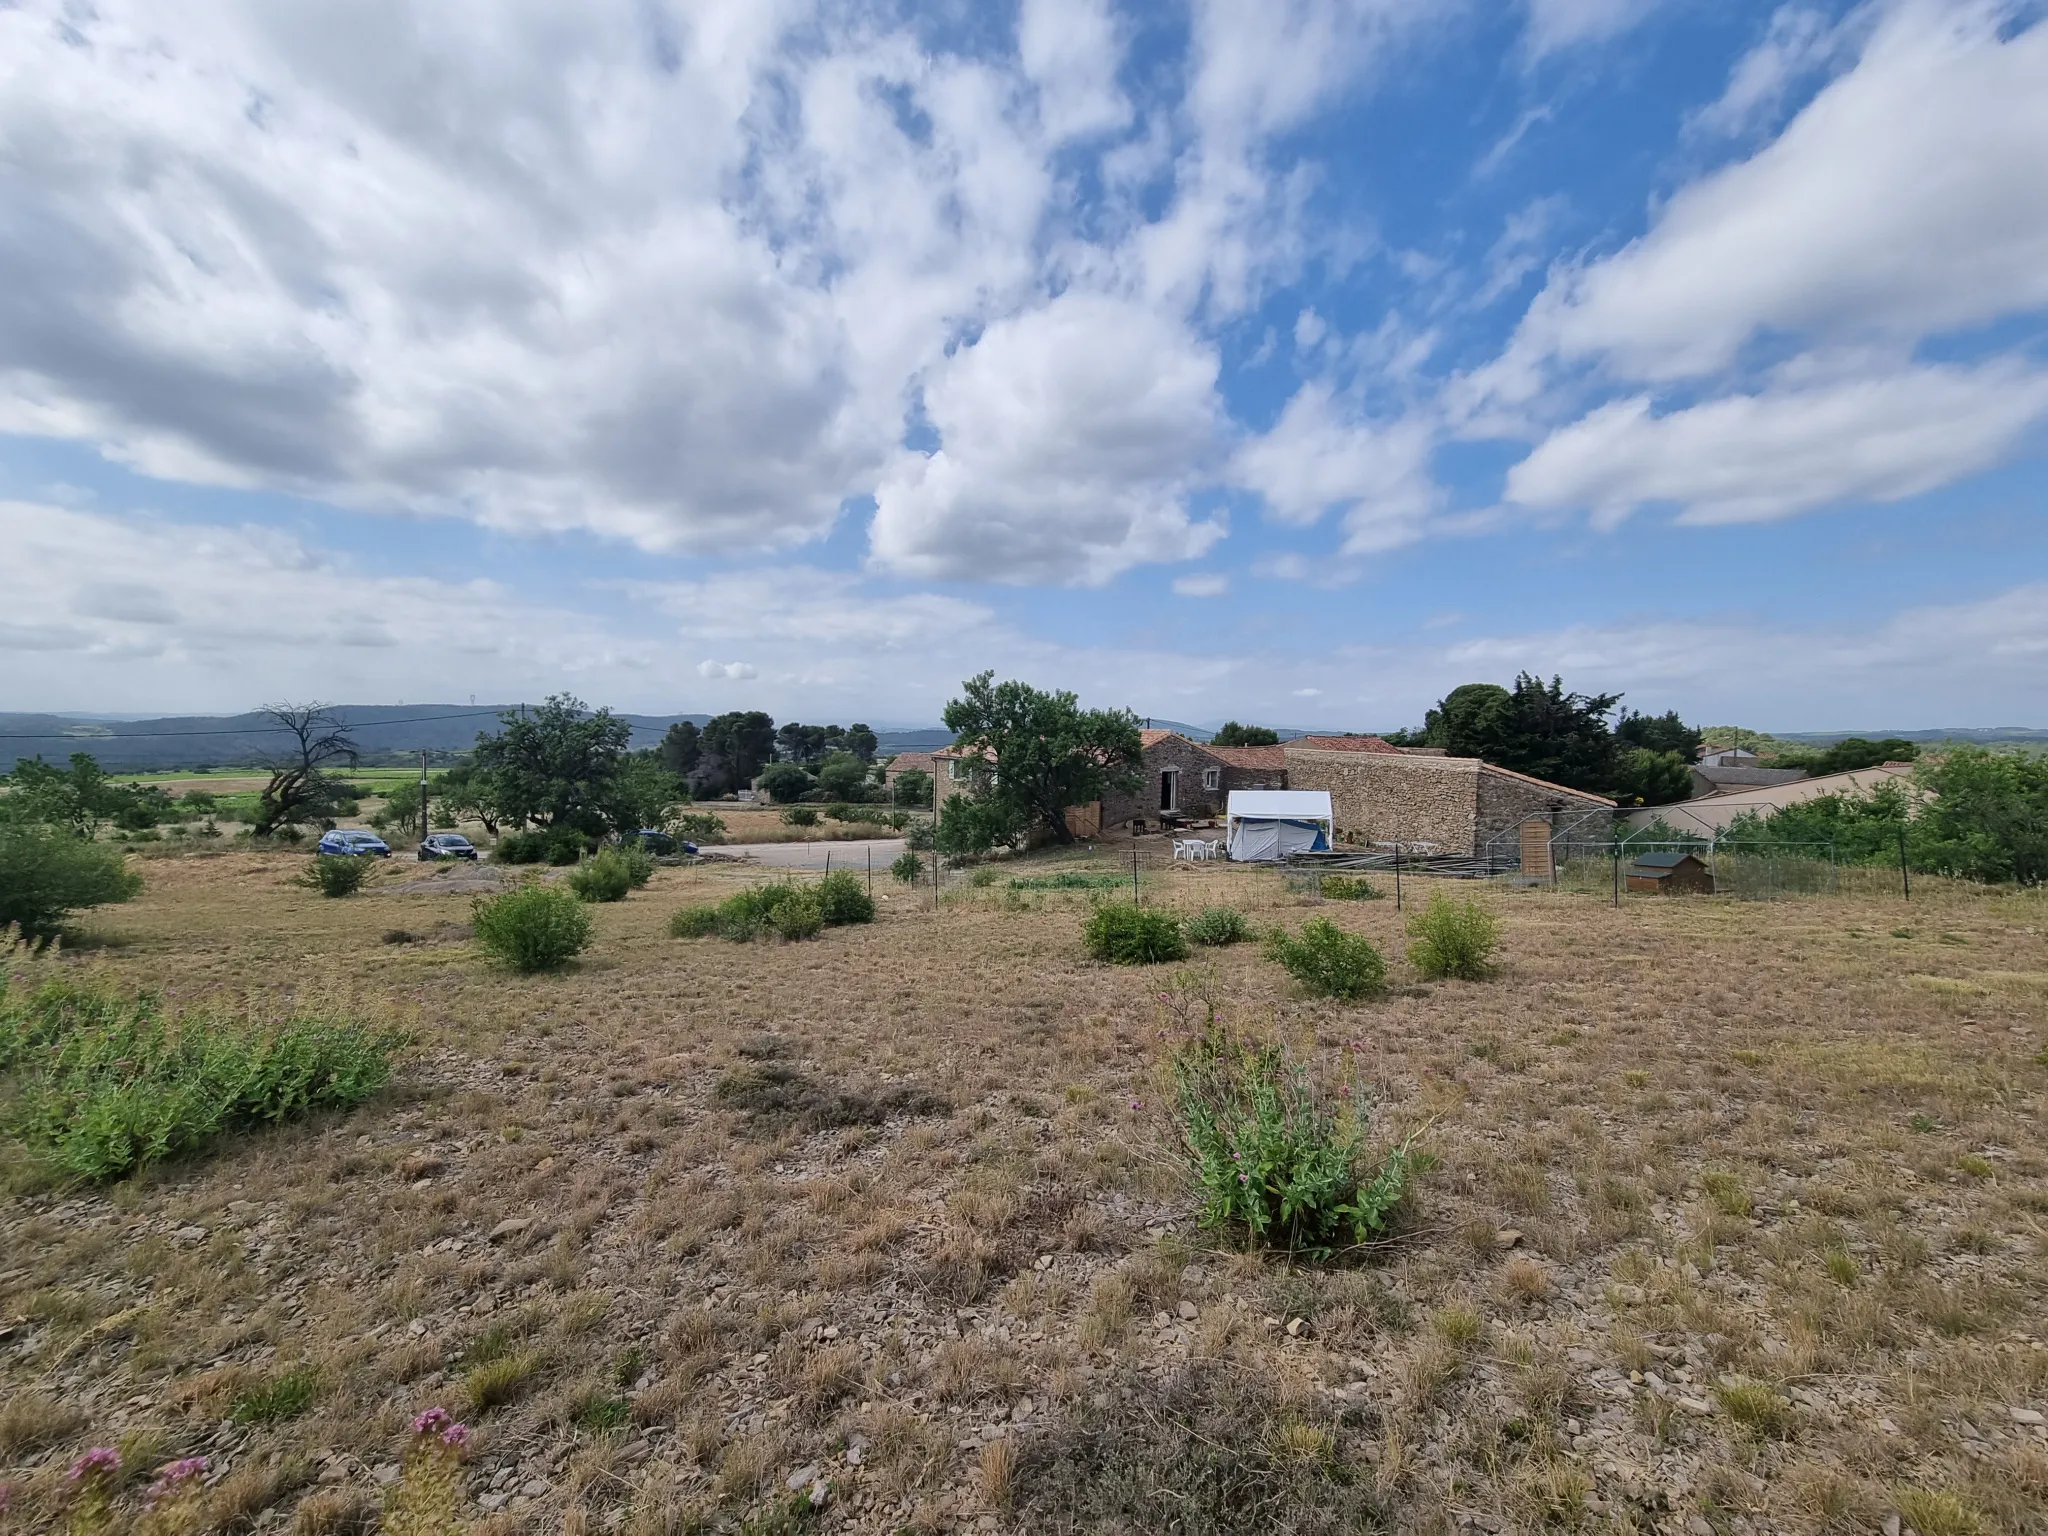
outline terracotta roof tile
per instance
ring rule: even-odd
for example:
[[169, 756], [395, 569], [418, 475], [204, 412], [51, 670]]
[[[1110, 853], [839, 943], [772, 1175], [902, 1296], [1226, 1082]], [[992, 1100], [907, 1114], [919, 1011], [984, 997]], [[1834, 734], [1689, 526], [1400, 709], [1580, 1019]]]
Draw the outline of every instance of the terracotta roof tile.
[[1313, 735], [1294, 738], [1282, 745], [1289, 747], [1317, 750], [1344, 750], [1377, 753], [1399, 754], [1399, 750], [1379, 737], [1366, 735]]
[[1212, 745], [1205, 750], [1230, 766], [1247, 769], [1285, 769], [1284, 749], [1277, 746], [1221, 747]]

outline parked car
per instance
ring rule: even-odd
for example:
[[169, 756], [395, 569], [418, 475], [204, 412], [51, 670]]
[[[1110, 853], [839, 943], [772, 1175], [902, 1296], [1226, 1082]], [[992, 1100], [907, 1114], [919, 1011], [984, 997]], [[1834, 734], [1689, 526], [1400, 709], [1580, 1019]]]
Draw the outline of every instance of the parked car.
[[479, 856], [477, 848], [462, 834], [444, 832], [431, 834], [420, 842], [418, 853], [419, 861], [429, 861], [446, 858], [477, 860]]
[[669, 834], [658, 829], [643, 828], [622, 837], [621, 841], [628, 845], [637, 845], [651, 855], [666, 855], [674, 853], [677, 848], [676, 840]]
[[333, 855], [390, 857], [390, 847], [381, 838], [370, 832], [352, 829], [334, 829], [325, 833], [318, 842], [317, 851], [322, 854]]

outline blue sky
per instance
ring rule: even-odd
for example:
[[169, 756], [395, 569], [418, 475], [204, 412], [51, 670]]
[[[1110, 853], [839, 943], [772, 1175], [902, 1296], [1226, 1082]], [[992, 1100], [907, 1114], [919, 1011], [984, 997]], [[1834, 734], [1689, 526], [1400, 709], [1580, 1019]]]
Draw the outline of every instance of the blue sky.
[[280, 697], [376, 702], [534, 697], [561, 688], [636, 711], [766, 708], [780, 717], [931, 721], [961, 677], [986, 667], [1157, 716], [1358, 729], [1410, 724], [1449, 686], [1532, 669], [1703, 722], [1792, 729], [2048, 723], [2048, 22], [2039, 3], [1325, 0], [1137, 7], [1085, 0], [983, 5], [611, 4], [77, 6], [26, 0], [0, 21], [0, 709], [220, 710]]

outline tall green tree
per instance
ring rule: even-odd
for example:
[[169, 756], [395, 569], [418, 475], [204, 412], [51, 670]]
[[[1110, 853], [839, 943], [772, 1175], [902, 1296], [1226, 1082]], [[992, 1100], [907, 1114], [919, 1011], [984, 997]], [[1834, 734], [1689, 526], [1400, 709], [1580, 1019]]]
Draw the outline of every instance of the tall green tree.
[[1689, 764], [1699, 759], [1703, 739], [1701, 731], [1685, 724], [1674, 709], [1658, 717], [1623, 709], [1615, 727], [1615, 736], [1624, 749], [1635, 748], [1657, 753], [1677, 753]]
[[663, 767], [679, 777], [688, 775], [697, 765], [701, 751], [701, 732], [694, 722], [686, 720], [673, 723], [668, 729], [657, 751]]
[[2048, 884], [2048, 757], [2014, 751], [1993, 751], [1973, 746], [1958, 746], [1916, 769], [1916, 783], [1928, 796], [1920, 802], [1914, 841], [1921, 867], [1984, 881], [2010, 881], [2028, 885]]
[[107, 820], [117, 817], [132, 801], [132, 793], [111, 782], [94, 757], [86, 753], [73, 753], [66, 768], [59, 768], [38, 758], [18, 759], [14, 773], [7, 779], [8, 793], [0, 799], [0, 819], [19, 824], [36, 824], [65, 827], [81, 838], [93, 838]]
[[508, 711], [500, 716], [500, 732], [479, 735], [473, 759], [475, 777], [497, 820], [517, 825], [532, 823], [546, 827], [571, 827], [594, 834], [608, 830], [607, 799], [624, 760], [631, 731], [630, 723], [605, 709], [591, 710], [575, 696], [557, 693], [530, 712]]
[[870, 765], [874, 762], [879, 746], [878, 737], [871, 727], [863, 723], [856, 722], [847, 728], [841, 748], [855, 757], [864, 765]]
[[1278, 745], [1280, 737], [1275, 729], [1243, 724], [1233, 720], [1225, 722], [1212, 738], [1212, 745], [1227, 747], [1244, 747]]
[[994, 768], [974, 794], [1000, 808], [1021, 829], [1039, 828], [1056, 841], [1073, 842], [1065, 817], [1067, 808], [1099, 799], [1108, 790], [1132, 791], [1141, 783], [1142, 745], [1136, 716], [1129, 710], [1082, 710], [1073, 692], [1045, 692], [1018, 681], [995, 682], [992, 670], [964, 682], [963, 696], [948, 703], [943, 718], [959, 749], [981, 749]]
[[1584, 695], [1566, 691], [1557, 676], [1548, 683], [1523, 672], [1511, 691], [1492, 684], [1467, 684], [1450, 692], [1426, 718], [1425, 728], [1431, 744], [1444, 747], [1451, 755], [1476, 757], [1498, 766], [1572, 788], [1605, 794], [1615, 785], [1618, 743], [1607, 721], [1621, 695]]
[[701, 731], [699, 764], [689, 774], [689, 783], [698, 794], [720, 794], [748, 785], [775, 756], [776, 731], [773, 719], [761, 711], [729, 712], [713, 718]]

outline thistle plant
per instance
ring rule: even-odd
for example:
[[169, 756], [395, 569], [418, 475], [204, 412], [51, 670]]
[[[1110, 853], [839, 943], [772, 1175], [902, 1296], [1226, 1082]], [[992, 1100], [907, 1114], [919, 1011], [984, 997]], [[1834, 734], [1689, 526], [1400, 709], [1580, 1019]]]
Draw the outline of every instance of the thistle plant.
[[459, 1512], [462, 1461], [469, 1447], [470, 1433], [466, 1425], [453, 1419], [446, 1410], [437, 1406], [426, 1409], [412, 1420], [412, 1440], [403, 1458], [401, 1476], [386, 1497], [382, 1525], [383, 1536], [456, 1536], [462, 1529]]
[[145, 1492], [143, 1518], [137, 1529], [141, 1536], [187, 1536], [200, 1530], [204, 1524], [201, 1504], [205, 1487], [203, 1479], [211, 1463], [206, 1456], [193, 1456], [170, 1462], [161, 1467]]
[[113, 1448], [101, 1446], [88, 1449], [73, 1462], [67, 1471], [65, 1481], [71, 1498], [67, 1529], [74, 1536], [98, 1536], [113, 1529], [111, 1508], [113, 1488], [119, 1474], [121, 1462], [119, 1452]]

